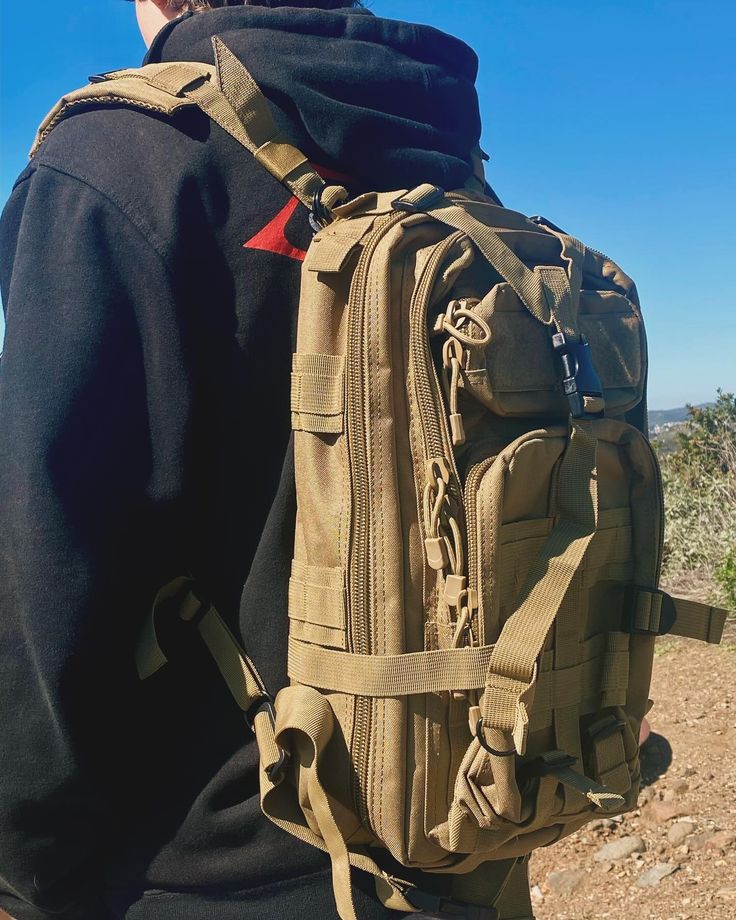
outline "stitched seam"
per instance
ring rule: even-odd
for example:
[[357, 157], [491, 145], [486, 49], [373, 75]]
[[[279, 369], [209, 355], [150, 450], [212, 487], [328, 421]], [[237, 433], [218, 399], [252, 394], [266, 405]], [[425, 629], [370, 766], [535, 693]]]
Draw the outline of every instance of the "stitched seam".
[[38, 168], [44, 168], [72, 179], [81, 184], [86, 186], [112, 205], [138, 233], [155, 253], [165, 268], [168, 275], [173, 279], [174, 274], [167, 260], [162, 251], [163, 245], [154, 232], [136, 212], [132, 206], [118, 200], [108, 192], [102, 190], [86, 177], [75, 173], [58, 166], [41, 161]]

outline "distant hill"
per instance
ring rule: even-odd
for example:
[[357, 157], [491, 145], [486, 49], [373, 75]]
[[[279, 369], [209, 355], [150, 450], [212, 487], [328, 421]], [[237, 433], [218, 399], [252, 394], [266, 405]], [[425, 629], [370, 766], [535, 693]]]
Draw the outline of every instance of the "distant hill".
[[[666, 424], [674, 424], [681, 423], [687, 420], [688, 416], [688, 408], [686, 406], [664, 410], [648, 410], [649, 426], [652, 431]], [[710, 402], [701, 404], [696, 408], [705, 408], [715, 404]]]

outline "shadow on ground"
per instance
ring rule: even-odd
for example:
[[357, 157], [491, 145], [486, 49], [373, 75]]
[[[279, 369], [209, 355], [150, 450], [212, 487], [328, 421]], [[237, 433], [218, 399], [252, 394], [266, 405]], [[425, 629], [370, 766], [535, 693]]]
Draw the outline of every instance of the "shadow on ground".
[[640, 751], [640, 762], [642, 779], [641, 788], [651, 785], [668, 771], [672, 763], [673, 755], [672, 748], [668, 740], [662, 735], [652, 732]]

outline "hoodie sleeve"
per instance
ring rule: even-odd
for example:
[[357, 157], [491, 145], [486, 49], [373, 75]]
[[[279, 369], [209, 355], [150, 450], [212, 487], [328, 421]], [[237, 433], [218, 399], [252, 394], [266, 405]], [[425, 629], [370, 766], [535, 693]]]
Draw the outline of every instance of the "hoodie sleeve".
[[[133, 667], [133, 645], [155, 587], [171, 575], [168, 564], [177, 555], [172, 518], [179, 504], [188, 409], [177, 330], [166, 326], [174, 312], [175, 297], [165, 263], [139, 226], [116, 204], [81, 179], [42, 164], [33, 166], [15, 187], [0, 224], [0, 277], [6, 317], [5, 349], [0, 372], [0, 824], [0, 906], [18, 920], [102, 920], [109, 915], [102, 901], [102, 869], [125, 811], [127, 761], [135, 752], [138, 684]], [[145, 329], [161, 317], [162, 328], [153, 345]]]

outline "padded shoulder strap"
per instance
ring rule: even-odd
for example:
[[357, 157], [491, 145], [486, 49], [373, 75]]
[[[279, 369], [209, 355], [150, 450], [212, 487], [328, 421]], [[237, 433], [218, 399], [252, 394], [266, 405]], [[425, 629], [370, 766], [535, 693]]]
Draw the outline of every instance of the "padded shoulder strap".
[[62, 120], [86, 108], [104, 105], [127, 105], [170, 116], [183, 107], [196, 105], [246, 149], [305, 205], [311, 208], [315, 195], [319, 194], [324, 205], [329, 208], [348, 195], [343, 188], [335, 186], [325, 187], [325, 182], [308, 163], [307, 157], [280, 135], [272, 116], [269, 104], [254, 79], [239, 59], [216, 36], [212, 39], [216, 66], [193, 62], [178, 62], [147, 65], [137, 69], [114, 71], [96, 78], [88, 86], [62, 97], [40, 126], [30, 156], [35, 155], [41, 143]]
[[201, 63], [150, 64], [140, 68], [115, 71], [95, 77], [89, 85], [63, 96], [48, 114], [39, 127], [30, 155], [34, 156], [43, 142], [61, 121], [80, 111], [103, 105], [124, 105], [143, 109], [168, 116], [185, 107], [195, 105], [195, 101], [185, 94], [185, 90], [213, 78], [215, 67]]

